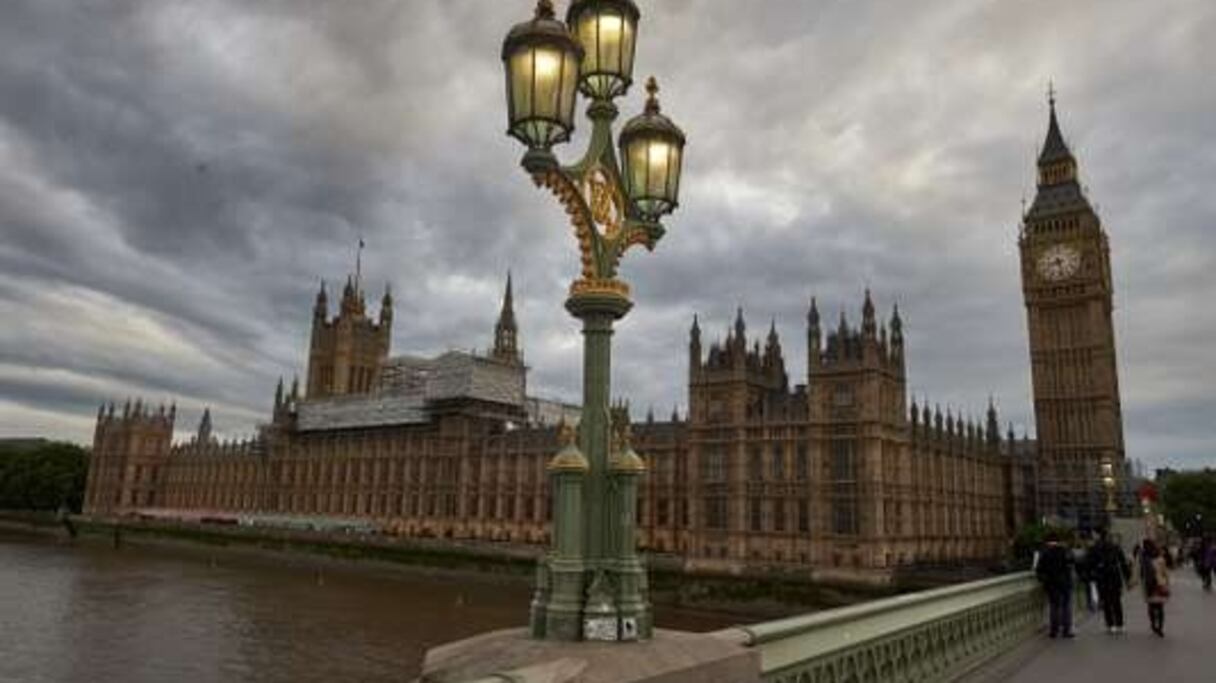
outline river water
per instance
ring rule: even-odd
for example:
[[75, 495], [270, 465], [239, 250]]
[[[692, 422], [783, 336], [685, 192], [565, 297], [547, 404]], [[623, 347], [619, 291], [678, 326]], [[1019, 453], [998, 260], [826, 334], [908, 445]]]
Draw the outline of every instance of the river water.
[[[254, 557], [198, 548], [139, 547], [126, 545], [119, 550], [97, 542], [72, 542], [0, 532], [0, 682], [168, 683], [314, 681], [410, 681], [417, 673], [423, 652], [430, 647], [493, 629], [524, 625], [529, 597], [528, 585], [344, 566], [302, 556]], [[739, 621], [725, 615], [656, 606], [656, 621], [662, 627], [696, 631], [713, 630]]]

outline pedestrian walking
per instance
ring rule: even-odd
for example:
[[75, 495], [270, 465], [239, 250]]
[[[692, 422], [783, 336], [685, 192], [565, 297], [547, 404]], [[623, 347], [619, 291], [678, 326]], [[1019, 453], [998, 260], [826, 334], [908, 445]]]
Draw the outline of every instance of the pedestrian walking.
[[1141, 553], [1139, 568], [1151, 629], [1157, 636], [1164, 637], [1164, 608], [1170, 597], [1170, 588], [1169, 573], [1161, 547], [1151, 539], [1145, 539]]
[[1087, 611], [1091, 613], [1097, 612], [1099, 599], [1091, 566], [1091, 559], [1092, 543], [1085, 546], [1079, 546], [1073, 549], [1074, 564], [1077, 578], [1082, 585], [1084, 594]]
[[1061, 543], [1057, 533], [1051, 530], [1046, 537], [1046, 544], [1040, 553], [1036, 571], [1037, 576], [1045, 591], [1049, 604], [1049, 637], [1073, 638], [1072, 623], [1072, 602], [1074, 563], [1074, 558], [1070, 550]]
[[1192, 554], [1192, 559], [1194, 567], [1202, 582], [1205, 591], [1210, 591], [1212, 586], [1212, 578], [1213, 572], [1216, 567], [1216, 544], [1213, 544], [1211, 537], [1205, 537], [1201, 543], [1197, 544]]
[[1212, 587], [1213, 578], [1216, 573], [1216, 542], [1209, 537], [1205, 547], [1204, 562], [1207, 569], [1206, 577], [1203, 583], [1205, 590], [1210, 591]]
[[1124, 589], [1131, 577], [1131, 566], [1117, 539], [1112, 540], [1107, 530], [1102, 530], [1098, 541], [1091, 549], [1088, 555], [1089, 570], [1097, 589], [1107, 631], [1112, 634], [1121, 633], [1124, 629], [1124, 617], [1122, 601]]

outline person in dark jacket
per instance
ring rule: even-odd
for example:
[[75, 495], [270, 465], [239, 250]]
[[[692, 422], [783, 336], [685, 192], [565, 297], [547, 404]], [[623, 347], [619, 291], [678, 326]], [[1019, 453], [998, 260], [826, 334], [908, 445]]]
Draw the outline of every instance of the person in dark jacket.
[[1058, 637], [1069, 638], [1075, 637], [1072, 631], [1072, 602], [1074, 563], [1074, 558], [1070, 550], [1062, 544], [1056, 532], [1048, 532], [1046, 539], [1046, 544], [1040, 553], [1036, 574], [1046, 593], [1049, 604], [1049, 637], [1054, 638]]
[[1124, 629], [1124, 618], [1122, 600], [1124, 589], [1131, 576], [1131, 566], [1121, 546], [1112, 540], [1106, 530], [1101, 530], [1099, 539], [1089, 552], [1087, 562], [1092, 579], [1096, 584], [1108, 634], [1121, 633]]
[[1201, 543], [1197, 545], [1192, 555], [1195, 569], [1199, 576], [1202, 582], [1204, 590], [1210, 591], [1212, 586], [1212, 575], [1214, 568], [1211, 563], [1211, 559], [1216, 559], [1211, 537], [1205, 537]]

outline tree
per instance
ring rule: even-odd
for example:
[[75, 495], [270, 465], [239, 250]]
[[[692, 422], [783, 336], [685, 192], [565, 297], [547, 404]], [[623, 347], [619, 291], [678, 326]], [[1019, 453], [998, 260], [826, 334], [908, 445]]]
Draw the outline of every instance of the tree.
[[63, 503], [74, 512], [80, 511], [87, 474], [87, 452], [75, 444], [40, 440], [0, 442], [0, 509], [55, 510]]
[[1167, 520], [1173, 528], [1189, 536], [1199, 535], [1216, 532], [1216, 470], [1207, 469], [1201, 471], [1179, 472], [1171, 473], [1164, 478], [1161, 502]]

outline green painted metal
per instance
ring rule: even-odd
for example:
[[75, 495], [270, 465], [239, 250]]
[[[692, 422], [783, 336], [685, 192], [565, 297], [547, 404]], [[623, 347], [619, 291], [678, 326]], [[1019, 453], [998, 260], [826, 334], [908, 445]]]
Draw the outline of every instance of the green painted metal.
[[[531, 150], [523, 163], [539, 184], [549, 187], [565, 205], [578, 237], [583, 264], [582, 277], [573, 284], [565, 308], [583, 324], [584, 348], [582, 417], [578, 429], [578, 447], [588, 463], [578, 495], [561, 481], [570, 474], [554, 474], [554, 507], [555, 543], [578, 551], [557, 549], [542, 559], [531, 609], [530, 630], [534, 637], [555, 640], [579, 640], [585, 637], [588, 619], [614, 623], [619, 639], [650, 639], [653, 621], [645, 568], [635, 550], [637, 477], [645, 470], [641, 458], [630, 450], [630, 466], [615, 472], [611, 466], [614, 427], [610, 413], [611, 379], [611, 340], [614, 322], [626, 315], [632, 306], [626, 285], [616, 278], [619, 260], [631, 246], [642, 245], [651, 250], [663, 234], [662, 226], [639, 215], [626, 195], [613, 142], [612, 125], [619, 111], [609, 100], [593, 101], [587, 112], [594, 125], [589, 146], [580, 162], [560, 168], [550, 153]], [[593, 206], [598, 198], [590, 188], [601, 182], [599, 200], [610, 203], [610, 222], [605, 225], [605, 206]], [[577, 527], [582, 535], [575, 544], [566, 536]], [[568, 518], [582, 520], [578, 526], [569, 525]]]
[[1045, 601], [1034, 575], [1028, 572], [866, 603], [855, 606], [733, 629], [744, 633], [747, 644], [760, 651], [762, 680], [774, 683], [861, 683], [866, 681], [921, 682], [950, 681], [1041, 631]]

